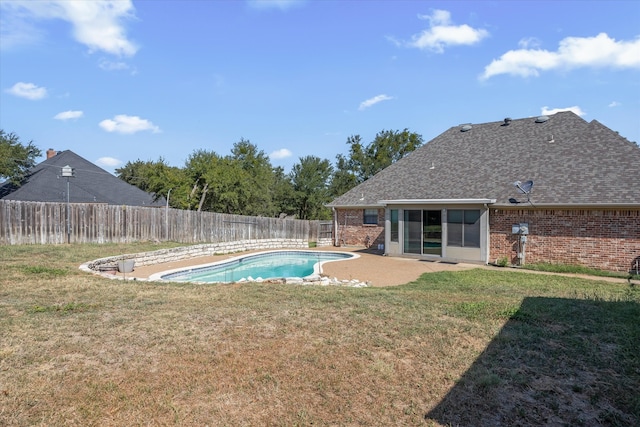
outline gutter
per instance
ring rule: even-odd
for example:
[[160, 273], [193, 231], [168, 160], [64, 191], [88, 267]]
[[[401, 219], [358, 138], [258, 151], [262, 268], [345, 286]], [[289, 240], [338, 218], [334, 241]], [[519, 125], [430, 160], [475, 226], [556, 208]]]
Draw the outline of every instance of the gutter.
[[518, 204], [504, 203], [493, 204], [492, 208], [512, 208], [516, 209], [531, 208], [550, 208], [557, 209], [561, 208], [568, 209], [575, 209], [586, 208], [590, 209], [623, 208], [640, 209], [640, 203], [600, 203], [582, 204], [578, 203], [574, 204], [560, 203], [544, 203], [534, 202], [533, 204], [529, 202], [522, 202]]
[[384, 206], [393, 205], [405, 205], [410, 204], [433, 205], [459, 205], [478, 204], [487, 205], [496, 203], [496, 199], [398, 199], [394, 200], [381, 200], [377, 202]]
[[348, 204], [342, 205], [332, 204], [324, 205], [333, 209], [341, 209], [356, 208], [360, 209], [367, 208], [383, 208], [392, 205], [408, 205], [412, 204], [429, 205], [469, 205], [474, 204], [489, 205], [493, 208], [508, 208], [519, 209], [542, 208], [550, 208], [557, 209], [561, 208], [570, 209], [578, 209], [582, 208], [595, 209], [616, 209], [621, 208], [640, 209], [640, 203], [577, 203], [573, 204], [561, 203], [556, 203], [522, 202], [518, 204], [514, 204], [506, 202], [497, 203], [497, 199], [402, 199], [380, 200], [376, 203], [362, 204]]
[[329, 207], [333, 210], [338, 209], [344, 209], [355, 208], [359, 209], [372, 208], [381, 208], [385, 207], [385, 205], [378, 202], [378, 203], [356, 204], [343, 204], [345, 205], [328, 204], [323, 206]]

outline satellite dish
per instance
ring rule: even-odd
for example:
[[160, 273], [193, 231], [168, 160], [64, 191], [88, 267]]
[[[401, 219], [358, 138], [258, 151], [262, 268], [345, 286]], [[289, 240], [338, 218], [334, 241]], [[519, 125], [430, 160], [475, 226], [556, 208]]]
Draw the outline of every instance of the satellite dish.
[[[527, 195], [527, 203], [531, 203], [532, 206], [534, 205], [532, 204], [530, 200], [530, 193], [534, 184], [532, 180], [530, 180], [523, 182], [518, 180], [513, 183], [514, 186], [522, 193]], [[514, 198], [509, 198], [509, 202], [513, 204], [522, 203]]]
[[524, 194], [528, 194], [530, 193], [533, 186], [533, 180], [529, 180], [525, 182], [517, 181], [513, 184], [520, 192]]

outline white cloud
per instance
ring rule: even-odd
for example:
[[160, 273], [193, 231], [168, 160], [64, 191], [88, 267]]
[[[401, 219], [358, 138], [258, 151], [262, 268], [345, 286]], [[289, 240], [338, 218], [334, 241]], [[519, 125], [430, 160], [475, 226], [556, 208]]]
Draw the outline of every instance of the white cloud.
[[22, 46], [35, 44], [40, 40], [44, 38], [44, 32], [30, 23], [24, 20], [21, 16], [14, 14], [10, 8], [13, 4], [7, 1], [0, 1], [0, 27], [0, 50], [8, 50]]
[[528, 49], [539, 48], [541, 44], [540, 40], [534, 37], [528, 37], [530, 38], [521, 39], [518, 43], [519, 47], [522, 49]]
[[45, 98], [47, 95], [47, 88], [39, 87], [32, 83], [17, 82], [19, 83], [14, 84], [11, 88], [6, 90], [6, 92], [19, 97], [24, 98], [31, 100], [37, 100]]
[[563, 108], [559, 108], [551, 109], [549, 107], [545, 106], [541, 108], [541, 114], [544, 115], [552, 115], [559, 112], [567, 111], [571, 111], [577, 115], [582, 116], [586, 115], [586, 114], [579, 106], [575, 106]]
[[617, 101], [612, 101], [608, 106], [608, 107], [612, 107], [610, 108], [621, 106], [621, 103]]
[[273, 152], [269, 155], [270, 159], [282, 159], [287, 158], [292, 156], [292, 152], [289, 150], [285, 148], [281, 149], [280, 149]]
[[61, 112], [55, 115], [54, 119], [58, 120], [62, 120], [77, 119], [83, 116], [83, 111], [76, 111], [68, 110], [70, 111]]
[[410, 41], [402, 42], [397, 42], [397, 44], [409, 47], [432, 51], [438, 53], [443, 53], [445, 48], [460, 45], [471, 45], [476, 44], [489, 35], [488, 31], [481, 29], [476, 29], [466, 24], [460, 25], [452, 25], [450, 12], [445, 10], [434, 10], [431, 15], [419, 15], [419, 18], [429, 21], [429, 28], [419, 33], [412, 36]]
[[384, 94], [382, 94], [366, 100], [360, 103], [359, 110], [363, 110], [372, 106], [380, 102], [393, 99], [393, 97], [388, 96]]
[[302, 5], [307, 0], [248, 0], [247, 2], [251, 8], [252, 7], [256, 9], [265, 9], [274, 8], [282, 10], [286, 10], [296, 6]]
[[123, 164], [123, 161], [120, 160], [112, 157], [102, 157], [95, 161], [95, 163], [99, 166], [109, 168], [114, 168], [119, 166]]
[[42, 20], [59, 19], [70, 23], [75, 40], [89, 47], [90, 52], [101, 51], [120, 56], [133, 56], [137, 50], [137, 46], [127, 38], [126, 30], [123, 24], [124, 20], [134, 18], [134, 8], [131, 0], [103, 0], [81, 1], [51, 0], [40, 1], [20, 1], [2, 2], [3, 18], [13, 23], [10, 29], [3, 29], [3, 37], [9, 37], [14, 40], [13, 45], [18, 41], [33, 41], [33, 36], [28, 34], [35, 27], [34, 20]]
[[160, 128], [149, 121], [136, 116], [121, 115], [117, 115], [112, 119], [106, 119], [100, 122], [99, 126], [107, 132], [115, 132], [125, 134], [131, 134], [142, 131], [152, 131], [153, 133], [157, 133], [161, 132]]
[[560, 41], [558, 50], [554, 52], [541, 49], [521, 49], [508, 51], [498, 59], [493, 61], [486, 67], [480, 78], [485, 79], [501, 74], [509, 74], [524, 77], [539, 76], [540, 72], [556, 69], [571, 69], [585, 67], [622, 69], [629, 68], [640, 68], [640, 36], [631, 41], [617, 41], [603, 32], [594, 37], [568, 37]]
[[[99, 67], [106, 71], [125, 71], [131, 69], [130, 65], [124, 62], [120, 61], [115, 62], [104, 59], [99, 61]], [[133, 69], [131, 74], [136, 74], [135, 68]]]

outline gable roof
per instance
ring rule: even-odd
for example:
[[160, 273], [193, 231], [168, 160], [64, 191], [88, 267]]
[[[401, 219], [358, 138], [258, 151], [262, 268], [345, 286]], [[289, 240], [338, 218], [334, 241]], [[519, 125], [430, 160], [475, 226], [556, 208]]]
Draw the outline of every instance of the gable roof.
[[125, 182], [69, 150], [65, 150], [43, 161], [30, 170], [21, 186], [16, 186], [9, 182], [0, 185], [0, 199], [24, 201], [53, 202], [66, 202], [67, 180], [61, 176], [62, 166], [71, 166], [74, 170], [74, 177], [69, 178], [69, 202], [74, 203], [102, 203], [116, 205], [141, 206], [164, 206], [164, 200], [153, 201], [153, 195]]
[[572, 112], [562, 112], [552, 115], [497, 122], [453, 127], [327, 205], [334, 207], [353, 207], [380, 206], [393, 201], [466, 200], [496, 199], [494, 206], [514, 206], [508, 199], [526, 201], [527, 197], [515, 188], [514, 181], [535, 181], [529, 198], [535, 206], [587, 206], [591, 205], [640, 206], [640, 175], [637, 170], [640, 159], [640, 147], [596, 121], [587, 122]]

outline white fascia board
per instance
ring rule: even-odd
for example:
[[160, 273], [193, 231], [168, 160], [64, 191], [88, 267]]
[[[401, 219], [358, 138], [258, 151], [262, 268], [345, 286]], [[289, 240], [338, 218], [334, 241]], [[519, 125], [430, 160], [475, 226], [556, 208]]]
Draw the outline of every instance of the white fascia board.
[[336, 205], [330, 204], [324, 206], [334, 209], [363, 209], [372, 208], [370, 209], [379, 208], [384, 208], [385, 206], [384, 204], [378, 203], [371, 203], [367, 204], [355, 204], [351, 205], [347, 204], [343, 205]]
[[488, 204], [492, 204], [496, 203], [496, 199], [399, 199], [395, 200], [381, 200], [377, 202], [386, 206], [391, 205], [406, 205], [410, 204], [431, 205], [467, 205]]
[[494, 208], [512, 208], [516, 209], [533, 208], [567, 209], [602, 209], [621, 208], [640, 209], [640, 203], [585, 203], [577, 203], [573, 204], [561, 203], [540, 203], [520, 202], [519, 204], [507, 203], [503, 203], [495, 204]]

